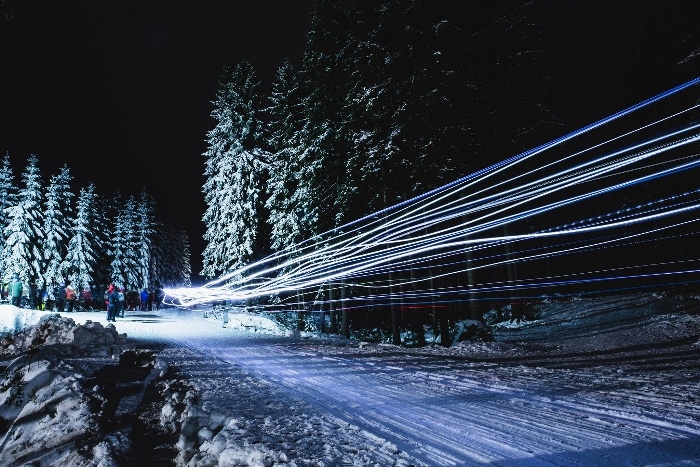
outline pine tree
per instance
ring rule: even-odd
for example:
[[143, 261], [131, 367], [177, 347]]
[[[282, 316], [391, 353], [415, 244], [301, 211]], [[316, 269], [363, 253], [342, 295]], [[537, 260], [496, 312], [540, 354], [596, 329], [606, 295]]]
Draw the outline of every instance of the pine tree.
[[43, 276], [39, 280], [39, 287], [45, 285], [50, 287], [66, 280], [69, 273], [69, 264], [66, 260], [69, 237], [74, 219], [72, 204], [73, 194], [70, 188], [70, 184], [73, 179], [68, 168], [65, 164], [57, 174], [53, 175], [47, 188], [44, 205], [44, 237], [42, 247], [43, 256], [42, 267]]
[[171, 251], [175, 255], [169, 263], [171, 274], [163, 279], [161, 283], [166, 286], [188, 287], [192, 285], [191, 280], [191, 262], [190, 264], [191, 255], [188, 237], [186, 232], [181, 229], [170, 229], [169, 242], [174, 247]]
[[186, 287], [191, 286], [190, 248], [186, 232], [170, 224], [162, 223], [157, 223], [152, 246], [151, 270], [150, 283], [155, 284], [159, 283], [166, 287]]
[[42, 227], [44, 223], [41, 204], [43, 199], [41, 175], [38, 165], [38, 158], [34, 155], [30, 155], [26, 169], [22, 175], [22, 185], [18, 194], [18, 204], [8, 209], [9, 224], [5, 229], [5, 235], [7, 239], [2, 259], [2, 267], [6, 274], [18, 274], [21, 280], [26, 283], [40, 276], [42, 259], [41, 248], [44, 240]]
[[97, 219], [96, 202], [97, 197], [94, 185], [90, 184], [85, 188], [81, 189], [76, 205], [76, 214], [71, 231], [71, 237], [68, 242], [66, 261], [68, 265], [68, 279], [77, 291], [88, 289], [95, 283], [95, 272], [97, 264], [97, 252], [101, 249], [100, 238], [95, 229], [99, 224]]
[[117, 210], [114, 227], [112, 245], [111, 243], [113, 260], [110, 265], [110, 272], [112, 280], [116, 287], [129, 289], [138, 288], [140, 284], [137, 274], [139, 269], [137, 251], [138, 253], [138, 239], [135, 232], [136, 218], [136, 204], [133, 195], [128, 197], [126, 203], [122, 208]]
[[[345, 123], [355, 146], [346, 171], [356, 184], [357, 195], [353, 202], [354, 210], [370, 205], [377, 210], [431, 190], [515, 154], [540, 142], [556, 123], [548, 109], [541, 66], [543, 54], [538, 27], [529, 18], [531, 6], [527, 1], [507, 0], [485, 3], [414, 0], [390, 0], [382, 2], [358, 0], [350, 30], [351, 38], [341, 52], [342, 60], [352, 77]], [[383, 187], [382, 190], [369, 190], [364, 187]]]
[[93, 231], [95, 235], [95, 248], [94, 252], [95, 260], [95, 270], [93, 274], [94, 282], [99, 289], [106, 288], [111, 281], [111, 263], [113, 259], [111, 243], [113, 238], [114, 218], [117, 214], [114, 212], [114, 196], [118, 197], [122, 196], [117, 193], [110, 199], [100, 196], [96, 194], [94, 201], [94, 226]]
[[17, 204], [18, 189], [15, 183], [13, 171], [11, 169], [9, 153], [7, 153], [3, 159], [2, 167], [0, 167], [0, 258], [2, 258], [2, 251], [6, 245], [5, 229], [8, 225], [9, 221], [9, 209]]
[[[399, 146], [404, 137], [400, 122], [403, 109], [409, 104], [397, 102], [396, 95], [397, 87], [405, 86], [398, 77], [392, 77], [396, 61], [386, 41], [390, 38], [388, 22], [397, 20], [391, 16], [396, 6], [387, 2], [376, 4], [360, 2], [355, 12], [348, 45], [343, 48], [344, 61], [351, 75], [346, 111], [343, 122], [349, 133], [353, 148], [344, 164], [348, 175], [349, 192], [353, 194], [349, 209], [353, 218], [359, 218], [373, 211], [378, 211], [396, 203], [400, 199], [393, 191], [397, 186], [406, 189], [406, 156], [400, 153]], [[422, 174], [428, 179], [432, 174]]]
[[313, 222], [306, 214], [306, 208], [309, 203], [310, 180], [305, 165], [303, 148], [300, 135], [303, 125], [302, 91], [299, 78], [293, 69], [290, 62], [286, 60], [277, 72], [270, 99], [271, 104], [267, 110], [269, 119], [267, 127], [268, 143], [270, 150], [270, 159], [266, 206], [269, 212], [268, 222], [271, 227], [271, 246], [273, 250], [280, 250], [308, 238], [310, 234], [310, 226]]
[[137, 237], [136, 242], [137, 246], [136, 259], [138, 265], [137, 276], [137, 283], [133, 284], [134, 289], [149, 288], [149, 283], [152, 240], [154, 233], [154, 221], [155, 201], [144, 189], [141, 192], [136, 208], [136, 215], [135, 224]]
[[305, 124], [301, 134], [304, 147], [305, 171], [303, 176], [307, 177], [311, 186], [304, 215], [311, 223], [312, 234], [317, 235], [337, 227], [347, 219], [348, 179], [344, 166], [344, 162], [351, 150], [346, 129], [342, 125], [350, 81], [347, 69], [341, 59], [340, 51], [347, 40], [349, 21], [347, 13], [339, 3], [328, 0], [319, 0], [316, 5], [304, 57], [303, 74], [306, 88], [310, 91], [304, 97]]
[[203, 275], [210, 277], [232, 271], [248, 262], [260, 250], [258, 242], [259, 224], [263, 206], [260, 194], [266, 168], [265, 155], [261, 148], [261, 122], [259, 118], [258, 85], [256, 73], [249, 63], [243, 62], [232, 69], [225, 70], [212, 114], [217, 122], [215, 128], [208, 133], [208, 150], [203, 154], [206, 158], [205, 171], [207, 178], [203, 190], [207, 207], [203, 220], [206, 226], [204, 238], [208, 241], [203, 254]]

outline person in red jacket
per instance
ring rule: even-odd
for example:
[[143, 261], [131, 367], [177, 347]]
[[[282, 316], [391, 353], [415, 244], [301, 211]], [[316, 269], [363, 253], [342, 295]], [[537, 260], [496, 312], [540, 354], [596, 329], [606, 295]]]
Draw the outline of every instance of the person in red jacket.
[[74, 309], [74, 305], [77, 298], [77, 293], [75, 289], [69, 284], [67, 284], [65, 288], [67, 308], [67, 312], [73, 312]]
[[110, 284], [105, 294], [105, 302], [107, 309], [107, 321], [115, 321], [114, 316], [115, 318], [115, 310], [117, 298], [115, 291], [115, 287], [114, 284]]

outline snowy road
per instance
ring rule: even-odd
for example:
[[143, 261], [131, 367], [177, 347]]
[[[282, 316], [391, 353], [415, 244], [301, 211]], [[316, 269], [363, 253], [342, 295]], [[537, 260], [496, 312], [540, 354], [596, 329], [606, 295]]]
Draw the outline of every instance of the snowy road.
[[[283, 425], [297, 425], [303, 413], [317, 430], [326, 450], [336, 434], [341, 444], [356, 443], [362, 437], [370, 439], [362, 462], [356, 459], [349, 465], [381, 465], [382, 456], [390, 456], [394, 447], [405, 456], [397, 465], [465, 466], [469, 465], [534, 466], [700, 465], [700, 373], [698, 369], [698, 319], [684, 315], [665, 316], [661, 322], [648, 321], [660, 318], [641, 316], [656, 332], [637, 331], [628, 321], [620, 321], [617, 331], [609, 324], [604, 334], [608, 346], [575, 350], [555, 342], [472, 344], [459, 355], [444, 349], [413, 350], [378, 344], [342, 343], [336, 340], [296, 339], [260, 334], [252, 335], [221, 327], [219, 322], [202, 318], [200, 313], [171, 311], [163, 315], [163, 321], [179, 322], [175, 332], [170, 324], [158, 335], [158, 319], [149, 324], [150, 337], [165, 340], [175, 348], [187, 346], [197, 362], [180, 369], [196, 381], [213, 372], [227, 375], [217, 388], [202, 384], [203, 400], [232, 416], [259, 411], [269, 433]], [[116, 327], [138, 338], [140, 324], [126, 321]], [[661, 333], [666, 337], [665, 345], [652, 345], [644, 339], [657, 339]], [[296, 446], [297, 466], [304, 456]], [[306, 428], [286, 426], [303, 434]], [[619, 341], [611, 349], [610, 339]]]
[[[392, 351], [388, 349], [339, 355], [324, 353], [327, 349], [290, 343], [245, 340], [223, 347], [204, 347], [200, 349], [248, 370], [257, 376], [277, 383], [312, 404], [391, 442], [428, 465], [454, 466], [467, 465], [626, 465], [631, 461], [630, 452], [645, 465], [679, 465], [688, 460], [684, 453], [696, 451], [694, 462], [700, 462], [700, 407], [675, 391], [675, 383], [658, 374], [652, 378], [621, 374], [603, 369], [566, 370], [533, 368], [519, 364], [489, 363]], [[698, 393], [697, 386], [683, 389]]]

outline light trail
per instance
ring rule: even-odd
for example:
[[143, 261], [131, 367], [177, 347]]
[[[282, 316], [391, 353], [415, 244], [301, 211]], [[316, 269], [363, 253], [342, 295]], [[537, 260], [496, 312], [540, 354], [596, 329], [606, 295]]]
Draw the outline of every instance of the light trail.
[[[550, 294], [573, 294], [700, 282], [699, 268], [684, 267], [699, 258], [698, 235], [700, 140], [697, 95], [698, 78], [583, 128], [424, 194], [288, 248], [200, 287], [165, 290], [168, 297], [181, 306], [224, 301], [261, 310], [316, 309], [395, 306], [399, 303], [427, 309], [440, 304], [458, 304], [468, 300], [519, 300]], [[596, 132], [604, 128], [614, 136], [596, 140]]]

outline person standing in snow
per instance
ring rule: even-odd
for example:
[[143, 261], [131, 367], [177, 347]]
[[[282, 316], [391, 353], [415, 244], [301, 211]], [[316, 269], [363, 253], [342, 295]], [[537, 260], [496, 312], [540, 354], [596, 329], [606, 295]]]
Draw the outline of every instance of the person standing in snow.
[[68, 306], [67, 312], [73, 312], [74, 308], [74, 305], [77, 298], [77, 293], [75, 289], [69, 284], [67, 284], [65, 288], [66, 302]]
[[11, 281], [4, 280], [0, 288], [0, 299], [3, 301], [8, 300], [9, 302], [9, 286], [11, 282]]
[[107, 306], [107, 321], [116, 322], [116, 315], [118, 304], [118, 293], [114, 285], [111, 283], [107, 291], [108, 295]]
[[125, 288], [121, 288], [118, 292], [118, 308], [115, 315], [117, 314], [121, 317], [123, 318], [126, 305], [125, 300]]
[[18, 274], [15, 274], [11, 283], [10, 284], [10, 288], [11, 304], [19, 308], [21, 304], [21, 299], [23, 291], [23, 287], [22, 283], [19, 278]]
[[90, 285], [90, 296], [91, 294], [90, 308], [94, 310], [98, 310], [100, 307], [99, 297], [100, 295], [99, 290], [96, 284], [92, 283]]
[[147, 302], [147, 307], [148, 311], [153, 311], [153, 304], [155, 301], [155, 292], [152, 290], [150, 290], [148, 295]]
[[36, 282], [33, 278], [29, 285], [29, 293], [28, 297], [29, 301], [29, 308], [34, 310], [41, 309], [38, 307], [40, 298], [39, 299], [39, 294]]
[[147, 309], [147, 305], [149, 294], [148, 290], [145, 288], [141, 291], [140, 296], [140, 311], [146, 311]]
[[65, 282], [61, 282], [55, 290], [54, 294], [55, 298], [55, 310], [58, 312], [65, 312], [66, 294], [66, 286]]
[[155, 300], [155, 304], [156, 310], [160, 310], [161, 308], [164, 297], [164, 293], [159, 282], [156, 283]]
[[46, 307], [50, 308], [50, 300], [48, 292], [45, 287], [42, 288], [41, 297], [40, 310], [44, 311], [45, 310], [48, 308]]
[[82, 302], [82, 307], [85, 309], [91, 309], [92, 307], [92, 293], [90, 288], [86, 288], [81, 291], [80, 301]]
[[114, 287], [115, 286], [111, 283], [105, 291], [103, 296], [105, 308], [108, 312], [109, 310], [109, 296]]

